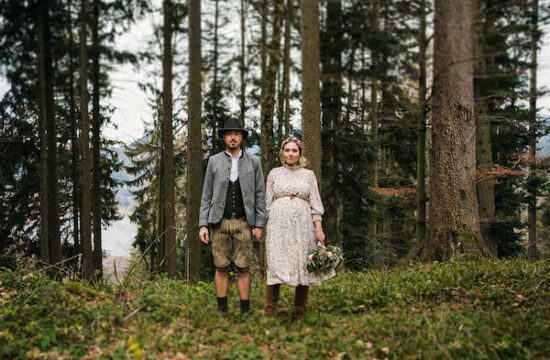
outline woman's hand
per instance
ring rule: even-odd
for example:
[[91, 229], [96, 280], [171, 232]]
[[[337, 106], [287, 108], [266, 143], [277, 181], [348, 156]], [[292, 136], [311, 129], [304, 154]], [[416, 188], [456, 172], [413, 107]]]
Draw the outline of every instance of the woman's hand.
[[315, 243], [319, 242], [324, 245], [324, 242], [326, 237], [323, 231], [321, 221], [316, 221], [314, 222], [315, 226], [315, 234], [316, 232], [315, 239]]
[[325, 237], [325, 235], [322, 229], [320, 230], [316, 230], [316, 238], [315, 236], [316, 243], [319, 242], [324, 245]]

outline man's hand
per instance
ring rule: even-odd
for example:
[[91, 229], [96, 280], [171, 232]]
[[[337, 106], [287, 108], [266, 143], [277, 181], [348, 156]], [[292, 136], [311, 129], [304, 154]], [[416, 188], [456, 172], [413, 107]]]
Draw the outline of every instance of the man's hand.
[[252, 235], [254, 236], [257, 241], [261, 241], [260, 240], [263, 234], [263, 228], [254, 228], [252, 231]]
[[203, 243], [208, 244], [209, 242], [209, 232], [208, 227], [204, 226], [202, 226], [200, 227], [199, 236], [200, 239]]

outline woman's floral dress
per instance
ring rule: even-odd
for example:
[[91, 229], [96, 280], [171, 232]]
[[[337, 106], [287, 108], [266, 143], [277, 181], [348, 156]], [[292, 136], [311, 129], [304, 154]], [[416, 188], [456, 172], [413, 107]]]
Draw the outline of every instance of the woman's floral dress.
[[271, 170], [268, 176], [266, 188], [267, 235], [266, 240], [267, 274], [267, 285], [271, 285], [283, 283], [293, 286], [302, 285], [320, 285], [322, 281], [335, 275], [334, 270], [323, 274], [309, 273], [306, 268], [307, 256], [315, 247], [315, 231], [313, 221], [321, 220], [324, 210], [319, 193], [316, 177], [313, 171], [300, 167], [292, 167], [285, 165]]

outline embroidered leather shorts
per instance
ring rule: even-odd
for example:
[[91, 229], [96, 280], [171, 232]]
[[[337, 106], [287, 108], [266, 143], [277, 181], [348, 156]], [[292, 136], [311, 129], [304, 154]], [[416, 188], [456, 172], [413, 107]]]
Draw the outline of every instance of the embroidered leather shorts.
[[212, 237], [212, 250], [214, 263], [217, 268], [224, 268], [230, 265], [231, 260], [239, 268], [248, 268], [252, 254], [253, 245], [252, 240], [251, 229], [247, 222], [241, 218], [223, 218], [220, 224], [215, 225], [211, 227]]

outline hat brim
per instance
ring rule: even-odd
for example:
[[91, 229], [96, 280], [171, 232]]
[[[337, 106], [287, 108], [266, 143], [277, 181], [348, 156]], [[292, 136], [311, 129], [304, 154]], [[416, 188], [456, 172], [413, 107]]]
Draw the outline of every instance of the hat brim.
[[232, 130], [240, 131], [243, 135], [243, 140], [245, 140], [248, 136], [248, 131], [244, 129], [240, 128], [226, 128], [218, 130], [218, 132], [219, 138], [223, 140], [223, 134], [228, 131], [234, 131]]

